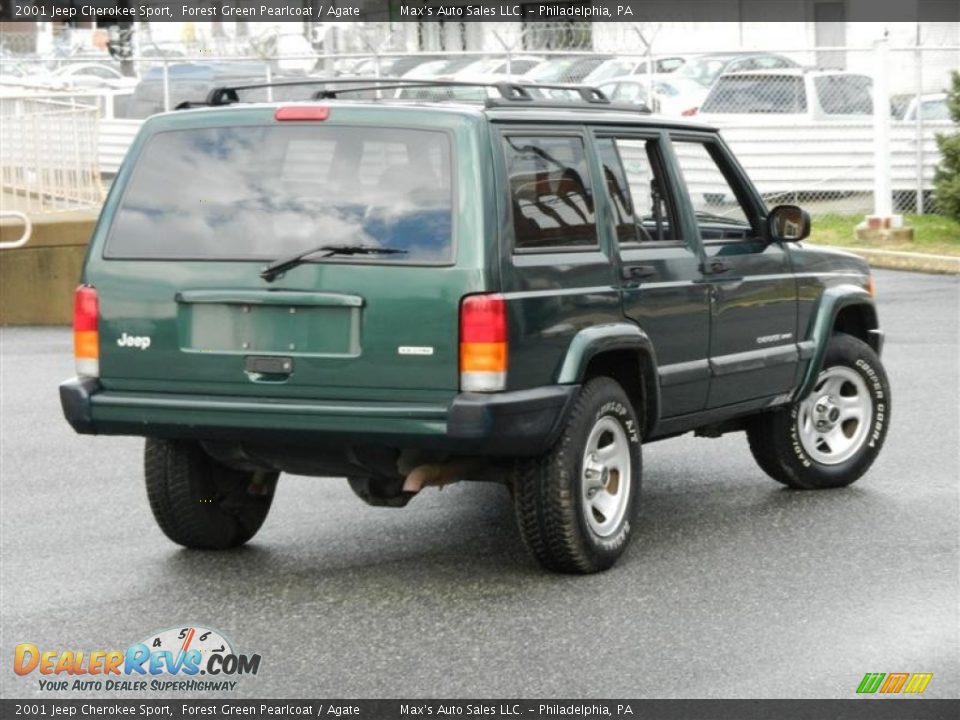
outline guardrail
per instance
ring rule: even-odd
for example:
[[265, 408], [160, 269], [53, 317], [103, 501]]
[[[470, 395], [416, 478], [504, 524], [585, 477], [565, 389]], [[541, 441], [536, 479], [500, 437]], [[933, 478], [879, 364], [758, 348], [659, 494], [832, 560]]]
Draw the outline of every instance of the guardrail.
[[6, 250], [20, 248], [27, 244], [31, 238], [32, 232], [32, 224], [30, 219], [26, 214], [19, 211], [9, 210], [4, 210], [0, 212], [0, 221], [10, 217], [18, 219], [24, 224], [24, 229], [23, 233], [19, 239], [15, 241], [0, 241], [0, 250]]

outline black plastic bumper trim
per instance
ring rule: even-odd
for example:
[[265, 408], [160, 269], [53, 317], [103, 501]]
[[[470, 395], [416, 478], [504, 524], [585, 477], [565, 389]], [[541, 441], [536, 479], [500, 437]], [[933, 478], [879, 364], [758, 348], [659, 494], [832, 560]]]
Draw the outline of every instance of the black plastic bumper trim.
[[86, 434], [97, 434], [92, 418], [91, 403], [91, 396], [101, 389], [100, 381], [95, 378], [82, 378], [76, 377], [62, 383], [59, 387], [60, 398], [64, 416], [77, 433]]
[[549, 448], [558, 437], [580, 385], [571, 384], [492, 394], [464, 393], [453, 399], [447, 416], [447, 436], [452, 439], [473, 441], [485, 451], [500, 453], [515, 452], [526, 455], [540, 453]]

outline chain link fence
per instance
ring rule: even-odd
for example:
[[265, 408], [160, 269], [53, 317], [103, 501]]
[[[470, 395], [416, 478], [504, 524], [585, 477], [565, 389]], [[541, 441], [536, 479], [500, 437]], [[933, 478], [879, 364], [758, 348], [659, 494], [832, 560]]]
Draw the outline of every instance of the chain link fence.
[[[615, 102], [717, 126], [768, 202], [798, 202], [817, 215], [863, 215], [876, 210], [877, 175], [887, 178], [893, 213], [937, 213], [932, 177], [940, 158], [935, 136], [958, 131], [949, 118], [945, 94], [951, 71], [960, 68], [960, 30], [955, 23], [927, 23], [913, 46], [890, 46], [883, 69], [876, 47], [803, 47], [749, 50], [714, 48], [709, 52], [667, 52], [670, 29], [659, 23], [447, 23], [353, 23], [276, 27], [260, 32], [238, 26], [231, 34], [196, 25], [175, 41], [144, 24], [132, 37], [126, 77], [113, 78], [98, 89], [92, 80], [86, 91], [100, 94], [100, 156], [105, 173], [112, 174], [140, 119], [187, 101], [200, 102], [215, 85], [335, 77], [378, 77], [589, 84], [601, 88]], [[23, 73], [21, 87], [35, 76], [65, 74], [92, 62], [89, 48], [106, 43], [95, 32], [58, 39], [59, 51], [31, 54], [24, 41], [3, 32], [4, 63], [16, 63]], [[292, 100], [308, 98], [314, 89], [274, 88], [248, 93], [244, 100]], [[367, 96], [437, 99], [437, 92], [397, 90]], [[490, 94], [484, 90], [445, 92], [450, 99], [479, 102]], [[720, 188], [700, 189], [717, 209], [729, 200]], [[101, 46], [99, 60], [115, 69], [121, 66]], [[542, 91], [541, 96], [563, 101], [563, 92]]]

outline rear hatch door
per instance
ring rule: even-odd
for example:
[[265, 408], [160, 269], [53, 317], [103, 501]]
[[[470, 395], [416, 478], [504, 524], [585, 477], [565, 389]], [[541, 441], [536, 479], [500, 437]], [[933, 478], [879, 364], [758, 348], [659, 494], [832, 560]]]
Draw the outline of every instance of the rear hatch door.
[[[483, 236], [481, 202], [461, 207], [460, 196], [481, 193], [476, 176], [454, 158], [475, 149], [461, 119], [440, 113], [406, 112], [385, 126], [385, 110], [334, 107], [322, 121], [277, 121], [272, 107], [172, 114], [145, 131], [122, 171], [97, 230], [93, 258], [88, 265], [87, 280], [98, 288], [101, 313], [101, 375], [106, 387], [155, 391], [287, 397], [425, 399], [453, 394], [458, 384], [458, 308], [461, 295], [486, 288], [478, 242], [463, 249], [457, 235]], [[350, 255], [320, 250], [271, 280], [260, 276], [267, 263], [319, 246], [381, 248], [399, 251], [394, 254]]]

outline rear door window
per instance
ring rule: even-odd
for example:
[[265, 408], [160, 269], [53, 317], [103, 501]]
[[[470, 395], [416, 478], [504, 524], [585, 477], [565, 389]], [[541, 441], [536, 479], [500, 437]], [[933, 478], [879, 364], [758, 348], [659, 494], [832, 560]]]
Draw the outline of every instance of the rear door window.
[[[364, 261], [430, 263], [446, 263], [452, 259], [453, 212], [450, 140], [445, 133], [424, 130], [326, 126], [253, 126], [180, 130], [160, 133], [151, 138], [139, 158], [111, 228], [104, 256], [111, 258], [272, 260], [320, 244], [365, 245], [405, 250], [403, 254], [365, 257]], [[323, 260], [350, 262], [339, 256]]]
[[589, 165], [586, 158], [584, 141], [581, 136], [563, 136], [541, 137], [511, 134], [504, 136], [503, 143], [511, 199], [516, 250], [547, 249], [586, 249], [598, 246], [594, 206], [590, 183]]

